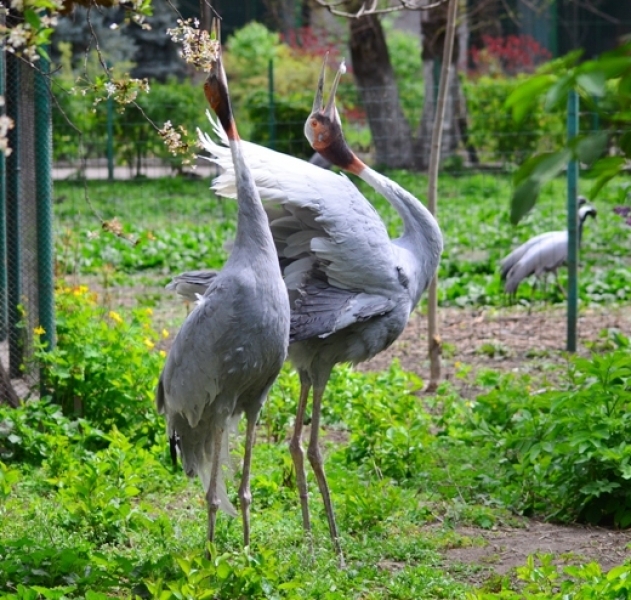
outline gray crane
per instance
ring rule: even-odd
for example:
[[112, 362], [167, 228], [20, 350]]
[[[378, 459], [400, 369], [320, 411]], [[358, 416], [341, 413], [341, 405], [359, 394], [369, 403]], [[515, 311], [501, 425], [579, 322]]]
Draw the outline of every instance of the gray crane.
[[[294, 430], [289, 446], [294, 463], [305, 532], [311, 532], [307, 485], [301, 436], [309, 392], [313, 387], [313, 404], [310, 437], [307, 454], [323, 499], [332, 540], [343, 564], [338, 532], [318, 441], [322, 398], [333, 367], [338, 363], [359, 363], [374, 356], [392, 344], [403, 331], [414, 308], [436, 272], [443, 245], [442, 235], [437, 222], [421, 202], [393, 181], [369, 168], [354, 155], [344, 140], [335, 104], [335, 92], [344, 67], [337, 73], [327, 105], [323, 107], [324, 66], [312, 110], [305, 126], [305, 132], [313, 147], [332, 163], [358, 175], [386, 197], [399, 213], [404, 223], [403, 236], [390, 241], [385, 225], [376, 211], [348, 178], [292, 157], [252, 144], [243, 143], [245, 155], [264, 203], [290, 299], [291, 319], [289, 357], [300, 377], [301, 388]], [[208, 136], [202, 136], [202, 144], [223, 172], [213, 183], [213, 189], [221, 196], [234, 197], [234, 174], [224, 146], [217, 144]], [[189, 298], [196, 285], [200, 292], [213, 278], [212, 272], [197, 271], [176, 277], [167, 287]]]
[[[567, 230], [543, 233], [535, 236], [514, 250], [501, 261], [500, 270], [501, 279], [504, 283], [505, 292], [510, 295], [515, 295], [520, 283], [531, 275], [535, 275], [536, 279], [533, 285], [533, 294], [538, 279], [543, 278], [544, 284], [544, 292], [548, 272], [552, 272], [560, 290], [565, 296], [565, 292], [558, 279], [558, 268], [566, 262], [568, 254], [568, 235]], [[587, 199], [581, 196], [578, 199], [578, 233], [580, 242], [585, 221], [589, 216], [595, 218], [597, 214], [596, 209], [587, 203]]]
[[180, 447], [183, 467], [188, 477], [199, 476], [206, 491], [208, 510], [208, 541], [214, 541], [216, 515], [219, 508], [232, 515], [237, 513], [228, 498], [221, 465], [227, 462], [229, 433], [243, 413], [247, 421], [243, 469], [239, 495], [243, 524], [244, 545], [250, 545], [250, 466], [257, 418], [270, 388], [286, 359], [290, 325], [289, 301], [265, 211], [244, 154], [232, 113], [225, 74], [220, 51], [204, 86], [204, 91], [223, 128], [228, 146], [238, 206], [237, 231], [233, 249], [223, 268], [197, 297], [197, 305], [188, 316], [176, 337], [159, 380], [156, 397], [157, 410], [165, 415], [172, 448], [175, 440]]

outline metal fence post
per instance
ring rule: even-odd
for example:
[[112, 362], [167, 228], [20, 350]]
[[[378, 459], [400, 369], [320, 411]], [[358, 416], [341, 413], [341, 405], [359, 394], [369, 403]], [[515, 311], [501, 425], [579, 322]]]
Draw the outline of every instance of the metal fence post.
[[35, 137], [37, 141], [35, 149], [35, 169], [37, 213], [36, 217], [37, 231], [38, 308], [39, 324], [45, 330], [39, 339], [46, 344], [48, 349], [52, 349], [55, 344], [54, 264], [53, 218], [52, 201], [52, 121], [50, 92], [48, 78], [50, 67], [48, 60], [40, 56], [39, 69], [35, 71], [34, 89], [35, 101]]
[[[575, 353], [577, 346], [578, 285], [578, 225], [577, 202], [578, 176], [578, 163], [575, 159], [568, 162], [567, 173], [567, 219], [568, 241], [568, 288], [567, 311], [567, 351]], [[567, 132], [568, 142], [578, 135], [579, 123], [579, 101], [578, 94], [573, 90], [568, 94], [567, 115]]]

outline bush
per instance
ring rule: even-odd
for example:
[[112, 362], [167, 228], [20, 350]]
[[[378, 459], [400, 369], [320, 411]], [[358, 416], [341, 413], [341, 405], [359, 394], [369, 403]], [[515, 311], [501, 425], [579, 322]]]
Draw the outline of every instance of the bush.
[[251, 141], [300, 158], [308, 158], [314, 153], [303, 132], [306, 116], [310, 113], [313, 100], [310, 94], [296, 94], [289, 98], [274, 98], [274, 134], [270, 126], [270, 110], [268, 93], [258, 91], [251, 95], [247, 101], [249, 119], [252, 127], [249, 137]]
[[[561, 566], [556, 564], [555, 557], [549, 554], [529, 556], [526, 565], [516, 568], [519, 583], [515, 586], [507, 576], [498, 581], [495, 579], [491, 582], [494, 592], [478, 591], [466, 594], [466, 600], [621, 600], [629, 597], [631, 592], [631, 565], [621, 565], [613, 568], [607, 573], [603, 573], [599, 564], [594, 562], [582, 565]], [[513, 590], [513, 586], [520, 588], [519, 592]]]
[[499, 454], [500, 466], [498, 486], [505, 487], [515, 508], [523, 512], [563, 521], [578, 520], [591, 523], [613, 524], [627, 528], [631, 522], [631, 356], [626, 347], [603, 355], [593, 354], [591, 359], [573, 358], [570, 367], [570, 379], [566, 390], [552, 390], [533, 395], [523, 389], [523, 381], [518, 387], [505, 381], [488, 394], [479, 396], [473, 413], [474, 435], [488, 442], [491, 451]]
[[50, 390], [54, 401], [61, 406], [66, 414], [73, 414], [80, 405], [83, 417], [96, 427], [108, 432], [115, 427], [135, 441], [146, 437], [151, 444], [163, 433], [164, 427], [153, 406], [154, 395], [158, 377], [165, 353], [156, 347], [162, 336], [151, 327], [151, 309], [139, 309], [132, 311], [130, 319], [124, 319], [116, 312], [107, 310], [97, 304], [95, 296], [85, 286], [71, 287], [62, 286], [56, 292], [58, 345], [49, 353], [42, 347], [35, 353], [42, 369], [42, 380], [45, 387]]
[[536, 151], [551, 147], [561, 142], [565, 136], [564, 114], [558, 113], [549, 113], [541, 104], [537, 110], [530, 113], [519, 123], [515, 122], [510, 113], [504, 106], [507, 98], [522, 80], [522, 78], [493, 78], [484, 76], [473, 80], [466, 79], [463, 84], [467, 102], [470, 143], [475, 147], [482, 158], [482, 162], [499, 159], [503, 163], [520, 163]]

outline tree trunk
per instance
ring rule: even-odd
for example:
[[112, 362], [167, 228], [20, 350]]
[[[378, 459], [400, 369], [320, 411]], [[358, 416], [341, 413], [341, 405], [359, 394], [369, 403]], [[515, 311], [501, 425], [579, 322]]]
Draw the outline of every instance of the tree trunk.
[[[443, 56], [448, 3], [429, 10], [421, 11], [421, 26], [422, 54], [425, 96], [425, 100], [417, 137], [415, 144], [415, 164], [421, 171], [429, 168], [431, 140], [434, 122], [438, 77]], [[463, 136], [462, 125], [466, 125], [466, 107], [456, 67], [459, 54], [459, 41], [456, 37], [450, 65], [448, 86], [449, 92], [443, 123], [443, 132], [441, 148], [441, 159], [451, 156], [457, 148]], [[459, 27], [459, 33], [464, 30]]]
[[[450, 84], [450, 72], [456, 69], [451, 67], [454, 54], [457, 9], [459, 0], [448, 0], [443, 49], [443, 58], [440, 76], [440, 84], [436, 101], [434, 126], [432, 134], [428, 179], [428, 208], [432, 214], [437, 215], [437, 191], [439, 164], [442, 144], [441, 139], [444, 132], [443, 126], [448, 104]], [[438, 328], [437, 287], [437, 275], [435, 275], [430, 285], [428, 293], [428, 351], [430, 362], [430, 380], [427, 388], [427, 392], [436, 392], [441, 373], [441, 364], [442, 342]]]
[[373, 14], [355, 19], [350, 19], [350, 49], [354, 76], [366, 111], [376, 153], [375, 162], [379, 165], [391, 168], [408, 168], [413, 166], [412, 136], [410, 128], [401, 108], [395, 77], [390, 60], [382, 27], [378, 17]]

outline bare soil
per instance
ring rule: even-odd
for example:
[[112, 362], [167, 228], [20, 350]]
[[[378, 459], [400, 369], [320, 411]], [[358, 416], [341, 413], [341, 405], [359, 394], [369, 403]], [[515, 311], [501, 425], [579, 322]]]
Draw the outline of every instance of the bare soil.
[[446, 565], [454, 567], [457, 563], [483, 567], [470, 573], [471, 583], [479, 583], [494, 575], [507, 575], [516, 567], [524, 565], [528, 556], [534, 554], [555, 554], [557, 564], [583, 564], [593, 561], [597, 561], [605, 572], [631, 558], [631, 531], [616, 531], [603, 528], [574, 525], [563, 526], [531, 520], [524, 522], [524, 528], [499, 527], [492, 530], [485, 530], [472, 527], [459, 527], [456, 532], [475, 543], [469, 546], [447, 549], [444, 554]]

